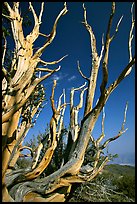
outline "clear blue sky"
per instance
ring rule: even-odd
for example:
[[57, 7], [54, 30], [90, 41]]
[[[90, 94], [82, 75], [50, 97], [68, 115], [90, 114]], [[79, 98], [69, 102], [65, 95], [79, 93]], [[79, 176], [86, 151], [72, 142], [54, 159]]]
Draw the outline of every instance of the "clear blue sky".
[[[83, 13], [82, 2], [67, 2], [68, 13], [60, 19], [57, 29], [57, 34], [52, 44], [47, 48], [41, 58], [46, 61], [53, 61], [58, 59], [67, 54], [68, 54], [68, 57], [58, 64], [61, 65], [61, 70], [48, 79], [44, 81], [46, 89], [46, 96], [48, 100], [48, 103], [41, 113], [34, 128], [31, 129], [28, 134], [26, 140], [29, 140], [33, 134], [43, 133], [46, 127], [46, 125], [50, 120], [52, 114], [49, 100], [51, 93], [52, 83], [54, 78], [58, 79], [58, 83], [55, 92], [55, 99], [58, 100], [58, 98], [61, 94], [64, 87], [65, 88], [67, 97], [67, 102], [69, 102], [70, 87], [77, 87], [81, 85], [85, 82], [79, 73], [77, 67], [77, 60], [80, 61], [81, 68], [84, 74], [89, 77], [90, 69], [90, 54], [91, 56], [90, 47], [89, 35], [82, 23], [83, 19]], [[132, 73], [125, 79], [111, 95], [105, 107], [106, 118], [105, 121], [105, 139], [115, 136], [121, 128], [123, 120], [126, 101], [128, 101], [129, 105], [127, 115], [127, 119], [125, 128], [128, 128], [128, 131], [122, 135], [119, 139], [113, 142], [109, 146], [109, 153], [124, 153], [128, 152], [133, 153], [135, 150], [135, 70], [133, 69]], [[109, 84], [116, 79], [117, 76], [128, 63], [128, 38], [131, 22], [130, 7], [131, 9], [131, 2], [116, 2], [116, 13], [114, 18], [112, 30], [111, 34], [113, 34], [117, 23], [120, 17], [124, 14], [124, 17], [119, 28], [119, 31], [111, 44], [110, 51], [108, 72], [109, 70]], [[86, 2], [85, 5], [87, 9], [87, 20], [92, 27], [97, 41], [97, 49], [100, 54], [102, 33], [106, 33], [107, 24], [111, 8], [111, 2]], [[55, 19], [63, 7], [63, 2], [45, 2], [45, 5], [40, 32], [46, 34], [50, 33]], [[101, 132], [101, 117], [100, 117], [93, 132], [93, 135], [96, 139]], [[99, 73], [95, 101], [95, 103], [100, 94], [100, 83], [102, 78], [101, 73], [101, 67]], [[34, 47], [38, 47], [42, 45], [45, 39], [41, 36], [34, 45]], [[65, 120], [66, 126], [69, 122], [69, 106], [66, 111]], [[35, 1], [33, 4], [35, 9], [39, 14], [40, 3]], [[22, 2], [21, 4], [24, 11], [27, 7], [27, 2]], [[78, 94], [74, 102], [78, 103]], [[82, 118], [82, 110], [79, 117]], [[50, 68], [54, 68], [58, 66], [55, 65]]]

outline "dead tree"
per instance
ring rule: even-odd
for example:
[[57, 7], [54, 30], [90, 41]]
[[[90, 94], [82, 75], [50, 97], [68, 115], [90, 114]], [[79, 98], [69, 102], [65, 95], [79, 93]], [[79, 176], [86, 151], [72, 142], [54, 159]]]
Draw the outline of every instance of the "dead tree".
[[[90, 37], [91, 51], [92, 61], [90, 77], [86, 77], [82, 72], [80, 68], [80, 64], [78, 61], [78, 69], [81, 75], [87, 82], [79, 87], [71, 90], [70, 102], [67, 103], [65, 97], [65, 90], [60, 97], [58, 103], [58, 107], [55, 106], [54, 99], [54, 94], [56, 86], [56, 80], [54, 81], [51, 96], [51, 106], [53, 114], [50, 123], [50, 132], [48, 136], [48, 144], [43, 157], [39, 163], [38, 162], [43, 145], [42, 141], [32, 155], [32, 166], [25, 169], [13, 169], [22, 149], [27, 147], [22, 147], [22, 143], [26, 134], [32, 123], [32, 119], [36, 113], [40, 104], [43, 100], [43, 93], [37, 102], [35, 107], [30, 98], [39, 92], [38, 87], [41, 82], [49, 77], [60, 69], [60, 66], [53, 70], [47, 68], [39, 68], [38, 64], [46, 65], [55, 64], [61, 61], [64, 57], [59, 60], [52, 62], [45, 62], [40, 58], [45, 49], [51, 44], [56, 35], [56, 30], [57, 24], [60, 18], [67, 13], [67, 6], [64, 2], [64, 7], [57, 17], [54, 24], [51, 32], [48, 36], [39, 32], [44, 7], [44, 3], [41, 3], [41, 10], [39, 16], [37, 16], [31, 2], [29, 2], [29, 6], [34, 18], [34, 27], [31, 33], [24, 37], [22, 25], [23, 20], [19, 11], [19, 2], [14, 2], [12, 7], [5, 1], [4, 5], [8, 11], [9, 15], [2, 15], [10, 21], [15, 46], [13, 59], [9, 71], [4, 67], [4, 61], [6, 50], [6, 39], [5, 39], [3, 56], [2, 61], [2, 70], [4, 76], [2, 82], [2, 93], [3, 97], [2, 104], [2, 185], [3, 201], [30, 202], [50, 202], [59, 201], [64, 202], [69, 194], [74, 183], [84, 182], [94, 179], [104, 167], [109, 160], [109, 156], [105, 156], [102, 161], [100, 159], [102, 150], [111, 142], [115, 140], [121, 136], [127, 129], [124, 128], [126, 120], [127, 104], [125, 109], [124, 120], [121, 129], [117, 135], [107, 140], [102, 144], [101, 142], [104, 137], [104, 121], [105, 115], [103, 111], [102, 124], [102, 134], [95, 140], [92, 133], [97, 120], [110, 95], [123, 79], [129, 75], [135, 62], [135, 57], [132, 57], [132, 46], [134, 24], [135, 22], [133, 14], [133, 4], [131, 10], [132, 20], [128, 43], [129, 55], [129, 62], [112, 84], [108, 85], [108, 61], [110, 44], [116, 35], [122, 18], [121, 17], [116, 27], [115, 32], [111, 37], [110, 33], [115, 12], [115, 4], [113, 1], [105, 39], [102, 36], [102, 48], [99, 56], [96, 46], [96, 38], [92, 28], [87, 21], [86, 9], [83, 3], [84, 19], [83, 24], [88, 32]], [[50, 174], [46, 175], [43, 179], [39, 177], [49, 166], [55, 151], [58, 147], [58, 143], [60, 136], [66, 106], [70, 106], [70, 130], [68, 134], [68, 143], [65, 150], [64, 159], [59, 169]], [[90, 140], [94, 149], [92, 166], [83, 166], [85, 153], [88, 146]], [[94, 98], [99, 67], [102, 67], [102, 82], [100, 86], [100, 96], [95, 106], [93, 107]], [[34, 53], [33, 50], [34, 41], [40, 36], [47, 38], [43, 46]], [[86, 92], [85, 110], [82, 121], [78, 124], [78, 114], [84, 103], [83, 96]], [[74, 107], [74, 95], [75, 91], [81, 91], [80, 96], [79, 104]], [[37, 77], [36, 73], [47, 72], [44, 76]]]

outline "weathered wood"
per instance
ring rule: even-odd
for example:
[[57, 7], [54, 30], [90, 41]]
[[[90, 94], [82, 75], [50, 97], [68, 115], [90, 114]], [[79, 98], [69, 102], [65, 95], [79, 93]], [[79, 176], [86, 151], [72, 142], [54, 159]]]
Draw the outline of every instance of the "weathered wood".
[[[123, 17], [118, 21], [114, 34], [110, 36], [112, 24], [115, 12], [115, 4], [113, 1], [105, 40], [102, 35], [102, 48], [99, 56], [96, 45], [96, 38], [92, 28], [87, 21], [86, 9], [83, 3], [84, 19], [84, 25], [90, 36], [91, 56], [92, 56], [90, 76], [86, 77], [82, 72], [78, 60], [78, 69], [81, 75], [89, 84], [85, 89], [86, 83], [80, 87], [71, 89], [70, 96], [70, 103], [66, 103], [65, 89], [58, 99], [58, 105], [56, 108], [54, 95], [56, 86], [56, 80], [54, 80], [50, 99], [52, 111], [52, 117], [50, 121], [50, 129], [48, 135], [48, 140], [43, 139], [49, 142], [43, 155], [42, 160], [38, 161], [45, 144], [42, 140], [33, 153], [31, 148], [26, 146], [22, 146], [25, 137], [28, 131], [32, 126], [32, 120], [34, 116], [38, 117], [39, 113], [39, 109], [44, 99], [44, 90], [41, 84], [41, 92], [39, 85], [41, 82], [60, 70], [61, 66], [54, 69], [37, 66], [40, 64], [44, 66], [56, 64], [65, 58], [66, 55], [58, 60], [47, 62], [40, 58], [45, 49], [51, 44], [55, 37], [58, 22], [61, 17], [67, 13], [67, 6], [65, 1], [63, 8], [55, 20], [51, 33], [47, 35], [40, 33], [40, 25], [42, 21], [42, 14], [44, 10], [44, 2], [41, 3], [41, 9], [38, 17], [32, 3], [29, 1], [29, 7], [34, 19], [34, 26], [31, 32], [24, 38], [22, 23], [23, 19], [20, 13], [20, 2], [14, 2], [12, 7], [7, 2], [3, 2], [9, 14], [3, 16], [10, 20], [13, 37], [15, 44], [15, 48], [9, 73], [4, 66], [7, 46], [7, 42], [4, 35], [4, 47], [2, 61], [3, 69], [2, 92], [3, 96], [2, 103], [2, 182], [3, 202], [65, 202], [66, 198], [69, 194], [74, 183], [82, 183], [94, 179], [102, 170], [109, 160], [109, 156], [105, 156], [101, 161], [101, 152], [108, 144], [121, 136], [127, 129], [124, 129], [126, 119], [127, 105], [125, 110], [123, 123], [121, 129], [117, 135], [108, 139], [102, 145], [101, 142], [105, 136], [104, 131], [104, 123], [105, 115], [103, 111], [102, 120], [102, 134], [96, 139], [92, 136], [92, 132], [99, 117], [106, 103], [114, 89], [130, 74], [135, 63], [135, 57], [132, 56], [132, 48], [133, 32], [135, 21], [133, 15], [133, 4], [131, 10], [132, 19], [128, 42], [129, 58], [129, 62], [113, 83], [108, 86], [108, 67], [109, 51], [111, 42], [116, 36], [121, 21]], [[59, 164], [59, 168], [41, 178], [42, 173], [50, 167], [50, 163], [55, 162], [54, 153], [60, 155], [56, 150], [59, 146], [59, 141], [61, 137], [65, 109], [67, 105], [70, 105], [70, 129], [68, 132], [68, 142], [61, 156], [64, 162]], [[19, 169], [13, 168], [17, 161], [23, 148], [27, 148], [31, 151], [32, 161], [32, 165], [25, 169]], [[85, 155], [90, 140], [94, 149], [93, 160], [91, 165], [83, 165]], [[102, 66], [102, 81], [100, 87], [100, 95], [94, 107], [93, 106], [99, 67]], [[45, 42], [33, 55], [33, 44], [40, 35], [46, 38]], [[74, 106], [74, 95], [75, 91], [81, 91], [78, 105]], [[81, 123], [79, 123], [78, 116], [80, 109], [85, 105], [84, 114]], [[84, 102], [84, 93], [87, 89], [86, 100]], [[41, 76], [42, 71], [45, 75]], [[100, 63], [102, 58], [102, 65]]]
[[[17, 158], [11, 161], [10, 157], [15, 146], [19, 138], [15, 137], [20, 135], [15, 132], [16, 131], [21, 113], [22, 108], [25, 104], [37, 85], [43, 80], [47, 78], [60, 69], [60, 67], [54, 70], [42, 77], [37, 79], [32, 80], [32, 78], [35, 73], [37, 65], [41, 60], [40, 57], [46, 47], [50, 45], [56, 35], [56, 30], [58, 22], [61, 17], [66, 14], [67, 10], [66, 4], [64, 4], [64, 9], [60, 12], [55, 21], [50, 37], [43, 47], [36, 52], [33, 57], [33, 44], [35, 40], [39, 37], [39, 30], [41, 22], [42, 15], [44, 7], [44, 2], [42, 2], [39, 17], [36, 15], [35, 11], [31, 2], [29, 3], [31, 11], [34, 17], [34, 27], [32, 31], [25, 37], [24, 37], [22, 25], [23, 18], [21, 16], [19, 10], [20, 2], [13, 2], [13, 6], [9, 6], [8, 2], [4, 2], [4, 4], [7, 9], [9, 13], [9, 17], [5, 15], [3, 16], [9, 19], [11, 23], [11, 27], [15, 44], [15, 50], [13, 58], [10, 69], [10, 74], [14, 72], [14, 75], [8, 80], [7, 75], [6, 69], [3, 66], [3, 72], [5, 75], [5, 79], [4, 77], [2, 85], [3, 95], [3, 113], [2, 118], [3, 142], [2, 140], [3, 146], [3, 172], [2, 170], [3, 178], [3, 182], [5, 176], [6, 170], [8, 167], [9, 160], [13, 164], [17, 159], [18, 155], [17, 151], [15, 151]], [[2, 61], [4, 66], [6, 46], [7, 43], [5, 38], [5, 46]], [[49, 64], [54, 64], [62, 60], [65, 56], [62, 59]], [[9, 83], [7, 84], [7, 79]], [[7, 86], [9, 90], [7, 91]]]

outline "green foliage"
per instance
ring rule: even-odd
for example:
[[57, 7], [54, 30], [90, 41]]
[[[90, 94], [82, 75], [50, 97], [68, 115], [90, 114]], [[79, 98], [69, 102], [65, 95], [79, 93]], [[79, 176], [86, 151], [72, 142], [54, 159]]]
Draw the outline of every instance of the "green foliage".
[[31, 161], [29, 158], [20, 158], [17, 160], [17, 164], [19, 168], [27, 168], [29, 165], [30, 167]]
[[117, 185], [118, 191], [120, 192], [124, 192], [122, 193], [130, 198], [134, 198], [133, 199], [135, 198], [135, 176], [133, 175], [124, 175], [119, 178], [120, 179], [114, 180], [114, 184]]
[[10, 36], [10, 30], [8, 29], [5, 28], [7, 27], [2, 26], [2, 34], [3, 32], [5, 37]]

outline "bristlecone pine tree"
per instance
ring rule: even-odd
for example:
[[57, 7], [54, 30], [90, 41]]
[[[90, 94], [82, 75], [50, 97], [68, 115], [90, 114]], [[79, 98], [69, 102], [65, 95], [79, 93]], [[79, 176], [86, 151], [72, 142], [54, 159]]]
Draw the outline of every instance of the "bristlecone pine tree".
[[[56, 87], [56, 80], [54, 80], [51, 97], [51, 106], [53, 114], [50, 123], [50, 131], [48, 135], [48, 139], [41, 141], [35, 151], [28, 147], [23, 145], [24, 139], [28, 131], [36, 120], [42, 107], [45, 91], [41, 82], [60, 70], [60, 66], [53, 70], [46, 67], [45, 66], [59, 63], [65, 56], [56, 61], [50, 62], [43, 61], [41, 57], [46, 48], [52, 43], [56, 35], [56, 31], [60, 18], [67, 14], [67, 6], [66, 2], [58, 15], [53, 25], [52, 32], [48, 35], [39, 32], [42, 16], [44, 9], [44, 2], [41, 3], [41, 9], [38, 16], [31, 2], [29, 2], [29, 8], [33, 15], [34, 19], [34, 26], [31, 32], [25, 38], [23, 30], [23, 18], [21, 15], [19, 2], [12, 2], [10, 3], [4, 2], [3, 6], [7, 13], [3, 12], [3, 19], [9, 20], [11, 27], [11, 31], [14, 42], [14, 49], [11, 63], [6, 64], [7, 42], [6, 36], [3, 31], [2, 83], [2, 198], [3, 202], [43, 202], [41, 201], [50, 202], [59, 201], [64, 202], [70, 193], [74, 183], [80, 183], [94, 179], [104, 167], [109, 160], [108, 155], [101, 157], [102, 152], [110, 142], [115, 140], [121, 136], [126, 130], [124, 127], [126, 119], [127, 104], [124, 113], [124, 120], [121, 129], [117, 135], [108, 139], [104, 143], [100, 143], [104, 137], [104, 121], [105, 115], [103, 111], [102, 120], [102, 134], [95, 140], [92, 133], [97, 120], [113, 90], [118, 87], [121, 81], [130, 74], [135, 62], [135, 57], [132, 57], [132, 50], [133, 31], [135, 22], [133, 12], [133, 4], [131, 10], [131, 26], [129, 34], [128, 48], [129, 52], [129, 62], [113, 83], [108, 86], [108, 61], [110, 45], [118, 31], [119, 26], [122, 19], [122, 16], [117, 24], [113, 35], [110, 35], [113, 19], [115, 12], [115, 4], [113, 1], [112, 4], [105, 40], [102, 35], [102, 48], [99, 56], [96, 46], [96, 38], [93, 32], [91, 25], [88, 24], [86, 10], [83, 3], [83, 24], [88, 32], [90, 37], [92, 63], [91, 66], [90, 78], [86, 77], [81, 71], [79, 61], [78, 64], [78, 69], [82, 77], [85, 79], [86, 83], [76, 88], [72, 88], [70, 94], [70, 100], [68, 104], [65, 99], [65, 91], [61, 94], [56, 108], [54, 101], [54, 94]], [[59, 168], [43, 177], [39, 176], [48, 168], [56, 150], [58, 149], [58, 142], [62, 133], [62, 127], [64, 114], [66, 106], [70, 106], [70, 130], [68, 133], [68, 142], [64, 150], [64, 157]], [[23, 169], [18, 168], [17, 161], [21, 154], [21, 151], [26, 148], [31, 151], [32, 163], [30, 167]], [[94, 108], [93, 104], [99, 67], [102, 67], [102, 81], [100, 87], [100, 95]], [[91, 157], [93, 158], [91, 163], [84, 165], [84, 156], [90, 141], [92, 143], [91, 150], [93, 149]], [[33, 43], [41, 36], [45, 37], [46, 41], [39, 49], [34, 52], [33, 47]], [[76, 91], [80, 91], [80, 98], [78, 106], [74, 106], [74, 95]], [[80, 125], [78, 122], [78, 114], [83, 105], [85, 109]], [[47, 141], [47, 145], [42, 159], [38, 162], [45, 141]], [[85, 105], [83, 98], [84, 92], [86, 95]], [[45, 72], [45, 75], [41, 76], [40, 72]], [[43, 65], [44, 67], [40, 69], [39, 65]]]

